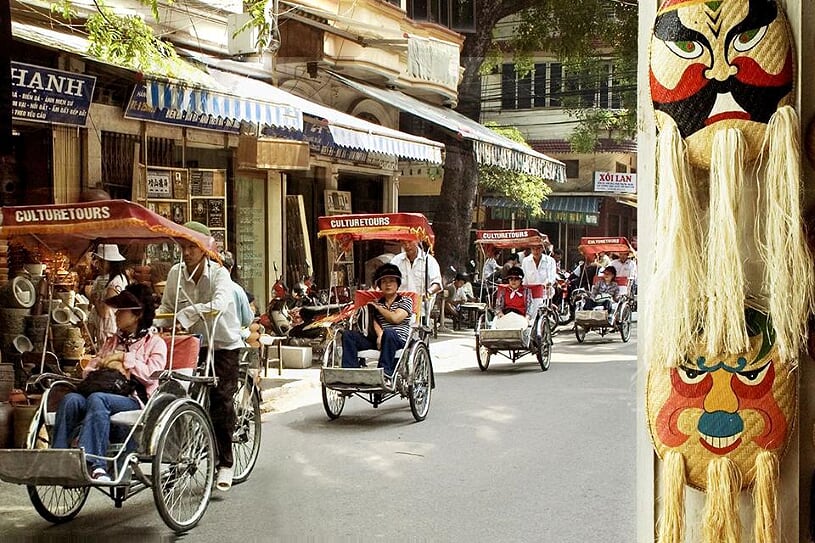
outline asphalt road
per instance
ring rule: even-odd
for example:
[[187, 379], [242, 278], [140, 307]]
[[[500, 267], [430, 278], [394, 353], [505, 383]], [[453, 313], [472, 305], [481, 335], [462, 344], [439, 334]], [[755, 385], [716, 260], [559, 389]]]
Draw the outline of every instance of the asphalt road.
[[[472, 337], [460, 332], [431, 347], [438, 379], [427, 421], [414, 423], [407, 400], [392, 400], [375, 410], [358, 398], [350, 398], [340, 419], [329, 422], [323, 411], [316, 382], [305, 383], [281, 413], [267, 416], [260, 460], [250, 480], [224, 495], [216, 496], [199, 526], [181, 538], [184, 542], [330, 540], [534, 541], [568, 543], [635, 541], [635, 417], [636, 325], [630, 343], [622, 345], [617, 334], [604, 339], [593, 333], [579, 346], [571, 333], [556, 338], [551, 369], [543, 373], [532, 356], [515, 364], [494, 357], [488, 372], [480, 372], [475, 362]], [[117, 511], [106, 497], [94, 492], [80, 515], [67, 525], [51, 526], [34, 512], [22, 487], [0, 483], [0, 541], [55, 541], [76, 540], [146, 541], [175, 539], [157, 515], [149, 491], [135, 497]]]

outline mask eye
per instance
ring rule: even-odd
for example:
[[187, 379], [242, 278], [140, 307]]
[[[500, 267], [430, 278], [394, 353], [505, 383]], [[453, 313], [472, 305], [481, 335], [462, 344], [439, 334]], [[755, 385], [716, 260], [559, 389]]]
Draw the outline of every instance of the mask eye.
[[701, 382], [707, 375], [707, 373], [691, 367], [679, 367], [677, 371], [680, 378], [684, 383], [689, 384], [696, 384]]
[[767, 25], [761, 27], [743, 32], [736, 36], [733, 42], [734, 49], [739, 52], [744, 52], [749, 50], [756, 46], [763, 38], [766, 34], [767, 30]]
[[678, 56], [685, 59], [692, 59], [700, 57], [703, 52], [703, 47], [699, 42], [693, 41], [666, 41], [665, 43], [669, 50]]
[[756, 386], [762, 382], [768, 373], [769, 363], [757, 369], [737, 373], [738, 379], [743, 383], [750, 386]]

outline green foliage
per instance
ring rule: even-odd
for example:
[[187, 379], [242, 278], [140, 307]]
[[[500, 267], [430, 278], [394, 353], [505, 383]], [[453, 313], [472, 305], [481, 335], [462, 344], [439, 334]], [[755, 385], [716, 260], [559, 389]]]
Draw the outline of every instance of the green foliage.
[[[98, 12], [90, 16], [86, 23], [90, 41], [89, 54], [110, 62], [137, 70], [175, 76], [174, 69], [178, 62], [179, 58], [173, 46], [157, 37], [149, 26], [140, 17], [133, 15], [119, 15], [103, 4], [97, 3]], [[154, 16], [158, 12], [154, 7]]]
[[576, 109], [574, 113], [580, 122], [571, 135], [569, 139], [572, 151], [576, 153], [591, 153], [596, 149], [599, 138], [605, 137], [618, 142], [623, 140], [632, 138], [636, 130], [636, 117], [634, 111], [624, 110], [611, 110], [596, 108]]
[[235, 31], [235, 35], [239, 34], [253, 27], [257, 30], [258, 34], [256, 45], [258, 51], [269, 50], [276, 51], [280, 46], [280, 36], [275, 21], [271, 15], [267, 13], [268, 5], [271, 0], [247, 0], [244, 4], [246, 12], [251, 14], [251, 19], [241, 27]]
[[60, 0], [51, 4], [50, 9], [52, 13], [58, 13], [61, 17], [67, 21], [71, 21], [72, 19], [76, 17], [76, 13], [74, 9], [70, 0]]
[[[590, 152], [595, 149], [599, 137], [623, 138], [632, 137], [635, 131], [637, 36], [637, 6], [635, 2], [607, 0], [541, 0], [534, 7], [519, 13], [519, 23], [506, 47], [513, 51], [513, 59], [520, 77], [528, 74], [533, 65], [532, 54], [542, 51], [549, 52], [562, 62], [565, 70], [564, 85], [561, 101], [568, 113], [580, 121], [570, 139], [573, 149], [577, 152]], [[601, 78], [608, 78], [608, 63], [612, 65], [612, 85], [620, 102], [618, 110], [606, 110], [582, 103], [581, 88], [596, 88]]]
[[[509, 171], [497, 167], [481, 165], [479, 169], [479, 186], [483, 192], [498, 193], [513, 199], [526, 208], [529, 213], [534, 216], [541, 213], [541, 203], [551, 191], [543, 178], [517, 172]], [[514, 141], [527, 145], [525, 139], [519, 130], [514, 127], [502, 127], [493, 122], [489, 122], [484, 124], [494, 131]]]

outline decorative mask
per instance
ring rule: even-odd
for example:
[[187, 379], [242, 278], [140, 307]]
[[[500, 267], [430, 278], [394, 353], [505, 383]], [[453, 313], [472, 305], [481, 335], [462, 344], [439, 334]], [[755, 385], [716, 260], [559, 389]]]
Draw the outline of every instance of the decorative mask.
[[742, 473], [742, 487], [750, 485], [756, 456], [764, 450], [782, 456], [794, 424], [796, 405], [796, 369], [792, 364], [780, 364], [774, 342], [774, 333], [766, 314], [748, 307], [745, 312], [750, 342], [750, 351], [736, 355], [725, 356], [702, 354], [674, 368], [654, 366], [649, 370], [647, 403], [650, 432], [658, 455], [663, 458], [667, 451], [677, 451], [687, 460], [688, 483], [699, 489], [705, 489], [708, 463], [715, 458], [728, 457]]
[[650, 88], [658, 126], [662, 128], [667, 117], [672, 118], [686, 142], [691, 165], [709, 168], [713, 133], [723, 128], [739, 128], [747, 141], [747, 160], [752, 161], [758, 156], [768, 121], [778, 108], [793, 101], [793, 48], [786, 16], [774, 0], [666, 0], [659, 9], [655, 23], [650, 52]]

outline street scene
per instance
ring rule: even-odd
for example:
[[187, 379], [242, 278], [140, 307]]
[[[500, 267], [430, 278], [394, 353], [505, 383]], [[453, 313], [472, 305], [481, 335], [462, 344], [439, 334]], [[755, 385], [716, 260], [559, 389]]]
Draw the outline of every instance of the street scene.
[[[184, 537], [185, 541], [337, 540], [536, 541], [581, 542], [597, 540], [625, 543], [634, 540], [635, 504], [635, 415], [636, 323], [629, 343], [622, 343], [617, 336], [590, 335], [579, 345], [570, 330], [555, 335], [550, 369], [543, 373], [533, 355], [514, 363], [496, 358], [485, 373], [476, 365], [473, 330], [444, 333], [430, 343], [438, 381], [426, 422], [415, 423], [406, 400], [387, 403], [374, 410], [359, 398], [350, 398], [339, 420], [329, 421], [320, 402], [319, 368], [285, 369], [279, 378], [271, 371], [270, 384], [285, 383], [266, 397], [261, 451], [251, 479], [212, 501], [199, 527]], [[108, 499], [94, 492], [82, 512], [67, 525], [51, 526], [34, 512], [23, 487], [1, 484], [0, 501], [4, 541], [114, 538], [124, 541], [164, 540], [173, 534], [162, 523], [147, 492], [124, 504], [123, 509], [111, 509]]]

